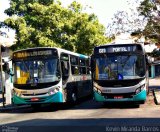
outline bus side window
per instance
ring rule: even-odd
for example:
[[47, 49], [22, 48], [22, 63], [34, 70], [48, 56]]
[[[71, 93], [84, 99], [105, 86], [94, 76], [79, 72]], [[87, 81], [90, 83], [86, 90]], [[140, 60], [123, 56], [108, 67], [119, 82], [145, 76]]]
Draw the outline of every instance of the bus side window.
[[80, 74], [86, 74], [86, 60], [85, 59], [81, 59], [79, 60], [80, 70]]
[[91, 61], [90, 58], [86, 60], [87, 73], [87, 74], [91, 74], [91, 72], [90, 61]]
[[72, 55], [70, 59], [71, 63], [71, 67], [72, 75], [79, 75], [79, 70], [78, 61], [78, 57], [73, 56]]

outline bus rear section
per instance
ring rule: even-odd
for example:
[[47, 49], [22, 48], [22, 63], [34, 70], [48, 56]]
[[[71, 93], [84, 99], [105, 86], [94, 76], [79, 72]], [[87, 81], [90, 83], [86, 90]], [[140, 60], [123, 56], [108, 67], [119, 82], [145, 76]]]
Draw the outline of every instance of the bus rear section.
[[147, 96], [148, 88], [148, 74], [147, 70], [145, 53], [142, 46], [139, 44], [113, 44], [111, 45], [107, 45], [103, 46], [95, 47], [93, 56], [92, 57], [92, 73], [94, 94], [94, 98], [96, 101], [105, 102], [136, 102], [140, 104], [145, 102]]

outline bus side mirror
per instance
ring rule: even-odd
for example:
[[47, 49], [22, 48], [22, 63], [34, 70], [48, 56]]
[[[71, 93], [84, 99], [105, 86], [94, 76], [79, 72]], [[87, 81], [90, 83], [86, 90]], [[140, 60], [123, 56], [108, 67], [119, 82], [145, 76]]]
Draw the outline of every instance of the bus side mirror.
[[4, 72], [12, 76], [14, 75], [10, 69], [9, 67], [9, 63], [7, 62], [5, 62], [2, 66]]

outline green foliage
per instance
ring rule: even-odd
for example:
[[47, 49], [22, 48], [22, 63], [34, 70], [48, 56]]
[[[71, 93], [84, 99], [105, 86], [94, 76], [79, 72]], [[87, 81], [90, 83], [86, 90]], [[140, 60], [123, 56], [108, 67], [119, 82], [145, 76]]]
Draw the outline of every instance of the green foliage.
[[141, 4], [138, 9], [140, 14], [145, 17], [145, 18], [147, 21], [147, 23], [144, 30], [143, 31], [144, 36], [147, 36], [145, 37], [153, 41], [154, 42], [158, 42], [159, 44], [160, 40], [160, 15], [159, 17], [160, 13], [159, 15], [160, 11], [160, 1], [158, 0], [143, 0], [141, 3]]
[[67, 8], [62, 7], [60, 1], [46, 0], [10, 0], [11, 7], [5, 11], [10, 17], [3, 22], [9, 27], [16, 30], [16, 35], [17, 41], [16, 45], [12, 46], [13, 50], [28, 48], [35, 47], [58, 47], [77, 52], [84, 54], [91, 54], [94, 47], [101, 44], [105, 43], [109, 40], [105, 36], [105, 30], [104, 26], [100, 24], [97, 18], [94, 14], [90, 14], [82, 13], [82, 7], [78, 2], [74, 2]]

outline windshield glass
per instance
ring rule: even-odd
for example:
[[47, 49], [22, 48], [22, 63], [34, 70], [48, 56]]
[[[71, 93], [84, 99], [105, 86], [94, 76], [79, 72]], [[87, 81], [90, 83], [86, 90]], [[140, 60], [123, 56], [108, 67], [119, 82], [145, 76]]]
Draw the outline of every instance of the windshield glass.
[[131, 79], [135, 79], [143, 77], [145, 74], [145, 69], [144, 56], [142, 55], [125, 55], [121, 56], [119, 55], [116, 55], [112, 56], [108, 56], [100, 57], [96, 58], [96, 65], [95, 76], [95, 80], [120, 80]]
[[41, 60], [43, 59], [37, 60], [32, 60], [16, 61], [14, 64], [14, 75], [15, 73], [14, 79], [14, 83], [17, 84], [26, 84], [39, 83], [43, 83], [54, 82], [59, 80], [60, 74], [57, 62], [59, 60], [51, 58], [53, 59], [49, 59]]

